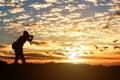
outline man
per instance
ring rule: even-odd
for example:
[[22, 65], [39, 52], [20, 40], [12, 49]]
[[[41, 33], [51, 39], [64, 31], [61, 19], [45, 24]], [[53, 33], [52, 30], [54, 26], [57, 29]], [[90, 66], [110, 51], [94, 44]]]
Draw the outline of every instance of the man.
[[14, 48], [15, 54], [15, 59], [14, 63], [17, 64], [19, 57], [21, 59], [23, 64], [27, 63], [25, 61], [25, 59], [23, 53], [23, 46], [26, 41], [27, 41], [31, 42], [29, 43], [32, 44], [31, 41], [32, 43], [33, 37], [33, 35], [28, 35], [30, 34], [26, 31], [24, 31], [22, 36], [21, 36], [16, 40], [18, 41], [15, 41], [12, 45], [13, 50]]

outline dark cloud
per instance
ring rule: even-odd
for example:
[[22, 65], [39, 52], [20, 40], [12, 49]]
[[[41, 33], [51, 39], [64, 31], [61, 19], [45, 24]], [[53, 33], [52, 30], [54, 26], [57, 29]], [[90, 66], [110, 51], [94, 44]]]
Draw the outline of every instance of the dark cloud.
[[33, 44], [40, 46], [48, 46], [50, 44], [48, 42], [38, 41], [32, 41]]
[[116, 12], [115, 11], [114, 16], [120, 16], [120, 12]]
[[3, 45], [0, 45], [0, 48], [5, 48], [7, 46]]

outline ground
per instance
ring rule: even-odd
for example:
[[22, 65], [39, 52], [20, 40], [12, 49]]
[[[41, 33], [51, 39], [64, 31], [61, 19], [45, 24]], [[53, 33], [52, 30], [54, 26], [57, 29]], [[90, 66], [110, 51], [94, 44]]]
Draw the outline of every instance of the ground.
[[3, 80], [119, 80], [120, 78], [120, 66], [110, 66], [108, 67], [99, 65], [95, 66], [93, 66], [85, 64], [76, 64], [60, 63], [54, 63], [38, 64], [34, 64], [30, 63], [24, 64], [8, 64], [5, 62], [1, 61], [0, 64], [0, 78]]

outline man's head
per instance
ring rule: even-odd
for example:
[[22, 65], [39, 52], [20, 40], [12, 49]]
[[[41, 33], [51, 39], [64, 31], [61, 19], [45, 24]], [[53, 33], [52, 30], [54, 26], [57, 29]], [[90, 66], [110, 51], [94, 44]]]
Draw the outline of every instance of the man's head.
[[23, 34], [25, 36], [29, 36], [29, 33], [26, 31], [24, 31]]

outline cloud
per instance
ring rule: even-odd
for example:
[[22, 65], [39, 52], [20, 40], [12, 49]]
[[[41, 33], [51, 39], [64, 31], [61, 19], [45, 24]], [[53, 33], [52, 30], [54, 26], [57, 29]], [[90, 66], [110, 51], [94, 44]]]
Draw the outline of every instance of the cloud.
[[84, 0], [87, 1], [95, 3], [94, 4], [98, 3], [98, 0]]
[[115, 11], [114, 16], [120, 16], [120, 12], [116, 12]]
[[65, 17], [69, 18], [78, 18], [82, 15], [79, 13], [71, 13]]
[[[16, 6], [20, 6], [24, 4], [22, 3], [28, 0], [0, 0], [0, 6], [13, 6], [11, 7]], [[17, 4], [16, 5], [16, 3], [17, 3]]]
[[73, 0], [61, 0], [61, 3], [69, 3], [75, 1]]
[[40, 18], [42, 16], [38, 14], [39, 15], [34, 16], [37, 18]]
[[12, 0], [0, 0], [1, 3], [14, 3], [16, 1]]
[[9, 24], [8, 26], [15, 27], [23, 26], [21, 25], [24, 23], [20, 22], [15, 21], [11, 22], [10, 26]]
[[5, 11], [4, 13], [0, 12], [0, 17], [7, 16], [8, 15]]
[[12, 20], [10, 19], [3, 19], [3, 22], [10, 22]]
[[14, 27], [15, 29], [14, 28], [15, 32], [18, 34], [24, 30], [29, 30], [29, 33], [30, 31], [33, 35], [34, 34], [33, 29], [34, 26], [34, 29], [38, 29], [40, 27], [37, 23], [33, 23], [29, 24], [22, 22], [18, 21], [20, 22], [14, 21], [12, 21], [10, 25], [5, 26], [6, 29], [9, 28], [13, 29]]
[[50, 13], [44, 13], [43, 17], [46, 17], [44, 18], [54, 16], [54, 14]]
[[37, 51], [42, 50], [55, 50], [59, 48], [59, 46], [55, 45], [55, 44], [48, 41], [42, 41], [38, 40], [34, 40], [33, 39], [32, 44], [31, 46], [29, 42], [26, 42], [24, 45], [25, 50], [26, 49], [33, 50], [33, 53], [35, 50], [35, 53], [37, 49]]
[[6, 4], [4, 5], [9, 6], [15, 6], [14, 2], [16, 1], [14, 0], [5, 0], [5, 1]]
[[14, 3], [16, 1], [12, 0], [8, 0], [10, 4], [11, 3]]
[[111, 0], [115, 3], [120, 3], [120, 0]]
[[53, 21], [57, 21], [59, 19], [57, 18], [48, 18], [48, 20]]
[[0, 0], [0, 3], [4, 3], [5, 0]]
[[98, 12], [100, 13], [96, 12], [95, 13], [95, 17], [101, 17], [106, 15], [107, 14], [109, 13], [107, 12], [100, 12], [102, 13]]
[[69, 6], [65, 6], [65, 9], [69, 10], [70, 12], [73, 11], [77, 10], [78, 8], [72, 5], [67, 5]]
[[4, 6], [5, 5], [0, 3], [0, 6]]
[[45, 2], [49, 3], [53, 3], [57, 1], [58, 0], [45, 0]]
[[25, 14], [22, 14], [15, 18], [18, 19], [26, 19], [30, 17], [30, 15], [23, 13]]
[[[15, 15], [10, 17], [14, 19], [10, 20], [13, 21], [17, 19], [18, 21], [19, 22], [19, 20], [22, 21], [21, 23], [9, 23], [11, 28], [15, 28], [19, 27], [19, 28], [21, 31], [23, 27], [21, 27], [21, 30], [19, 26], [23, 26], [24, 25], [26, 29], [34, 31], [32, 32], [34, 33], [42, 35], [39, 38], [42, 36], [43, 39], [44, 37], [44, 36], [48, 38], [51, 36], [55, 36], [65, 35], [64, 32], [65, 31], [66, 31], [70, 34], [68, 34], [65, 36], [68, 37], [67, 35], [71, 35], [73, 36], [73, 34], [71, 34], [71, 32], [73, 33], [78, 32], [78, 34], [81, 34], [83, 30], [83, 32], [88, 33], [88, 32], [92, 34], [93, 33], [89, 30], [95, 29], [94, 30], [98, 27], [100, 28], [101, 25], [105, 24], [105, 19], [104, 19], [109, 13], [105, 12], [97, 12], [96, 11], [95, 16], [91, 17], [87, 17], [86, 19], [84, 18], [80, 18], [84, 15], [80, 15], [85, 13], [80, 13], [86, 10], [87, 9], [89, 11], [88, 9], [91, 8], [90, 4], [78, 4], [79, 2], [79, 0], [77, 2], [73, 0], [65, 0], [62, 2], [61, 0], [61, 5], [60, 5], [56, 3], [53, 4], [54, 0], [53, 1], [49, 0], [50, 1], [45, 1], [48, 3], [39, 3], [41, 2], [30, 3], [29, 7], [27, 8], [29, 9], [28, 12], [24, 10], [24, 12], [26, 12], [21, 14], [21, 15]], [[70, 25], [75, 22], [79, 22], [78, 25], [80, 27], [76, 27], [70, 26]], [[3, 19], [3, 22], [9, 22], [9, 20], [5, 19]], [[94, 19], [94, 17], [96, 17], [98, 18], [96, 22]], [[86, 1], [93, 2], [94, 2], [94, 0], [88, 0]], [[37, 10], [34, 14], [34, 9], [38, 9]], [[100, 34], [101, 33], [102, 35], [102, 32], [98, 30]], [[29, 10], [33, 13], [28, 13], [29, 11]], [[16, 14], [18, 13], [19, 14], [19, 10]], [[105, 16], [102, 19], [101, 17]], [[74, 29], [73, 32], [72, 32], [72, 29]], [[22, 8], [24, 9], [24, 7], [20, 7]], [[37, 24], [35, 23], [33, 22], [37, 22]], [[49, 8], [49, 9], [46, 8], [50, 7]], [[42, 9], [43, 7], [44, 9], [44, 10]], [[13, 12], [14, 14], [16, 13], [14, 12]], [[15, 30], [18, 31], [18, 30], [19, 29]], [[41, 9], [40, 11], [38, 10]], [[77, 3], [78, 5], [76, 5]], [[87, 34], [86, 36], [88, 36]], [[16, 4], [16, 1], [15, 2]], [[65, 4], [62, 4], [63, 3]], [[47, 5], [48, 4], [50, 5]], [[58, 26], [55, 26], [56, 25]], [[82, 27], [83, 26], [85, 27]], [[50, 33], [52, 34], [49, 34]]]
[[50, 44], [48, 42], [44, 42], [38, 41], [32, 41], [33, 44], [40, 46], [48, 46]]
[[45, 48], [49, 50], [50, 49], [52, 49], [56, 50], [60, 48], [62, 46], [58, 45], [62, 43], [59, 43], [48, 41], [35, 40], [34, 41], [33, 39], [32, 44], [38, 46], [40, 48]]
[[64, 9], [58, 8], [52, 8], [51, 11], [51, 12], [55, 13], [53, 12], [60, 12]]
[[0, 48], [5, 48], [7, 46], [5, 45], [0, 45]]
[[15, 14], [18, 13], [25, 12], [25, 9], [24, 8], [16, 7], [16, 8], [11, 9], [10, 8], [9, 13]]
[[28, 6], [33, 8], [35, 8], [33, 9], [40, 10], [42, 8], [47, 8], [52, 6], [52, 4], [50, 3], [45, 4], [41, 4], [37, 2], [35, 3], [34, 3]]
[[120, 3], [114, 3], [110, 6], [113, 6], [108, 10], [112, 12], [115, 11], [119, 11], [120, 9]]
[[78, 9], [86, 9], [86, 8], [90, 7], [90, 5], [84, 4], [79, 4], [78, 7]]

